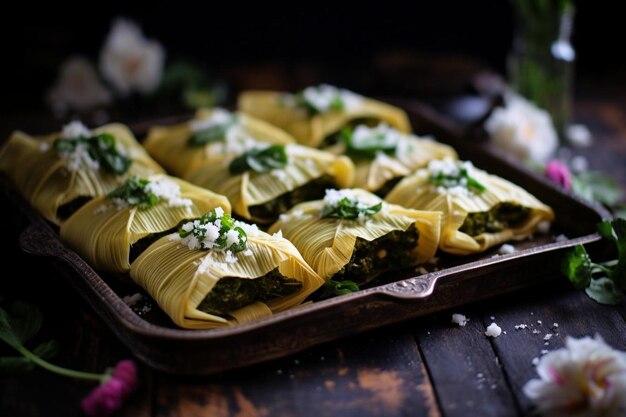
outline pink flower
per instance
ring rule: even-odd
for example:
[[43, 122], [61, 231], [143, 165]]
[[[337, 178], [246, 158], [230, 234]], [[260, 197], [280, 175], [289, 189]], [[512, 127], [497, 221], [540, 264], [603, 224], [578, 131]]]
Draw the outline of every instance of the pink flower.
[[551, 180], [565, 189], [569, 191], [572, 187], [571, 177], [571, 173], [567, 165], [562, 162], [558, 160], [550, 160], [545, 167], [545, 175]]
[[122, 360], [116, 366], [108, 379], [95, 389], [86, 397], [82, 400], [81, 405], [85, 414], [90, 417], [108, 417], [121, 408], [127, 398], [137, 389], [138, 385], [137, 368], [135, 364], [132, 360]]

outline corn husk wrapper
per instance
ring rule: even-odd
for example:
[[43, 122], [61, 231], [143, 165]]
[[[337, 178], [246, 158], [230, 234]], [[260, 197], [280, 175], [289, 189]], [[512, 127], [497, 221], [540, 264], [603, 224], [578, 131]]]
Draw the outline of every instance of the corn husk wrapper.
[[238, 98], [238, 109], [243, 112], [266, 121], [283, 129], [293, 136], [299, 143], [312, 147], [319, 147], [327, 136], [338, 131], [349, 122], [356, 119], [371, 118], [379, 120], [405, 133], [410, 133], [411, 127], [406, 113], [401, 109], [379, 101], [363, 97], [358, 106], [344, 110], [333, 110], [311, 116], [303, 109], [288, 107], [281, 103], [281, 96], [285, 93], [270, 91], [244, 91]]
[[[282, 144], [295, 143], [294, 139], [284, 131], [266, 122], [244, 114], [236, 113], [237, 122], [233, 128], [229, 129], [225, 138], [219, 141], [208, 143], [202, 146], [193, 146], [188, 144], [191, 131], [188, 123], [171, 126], [156, 126], [151, 128], [144, 143], [145, 147], [151, 156], [157, 161], [169, 172], [183, 178], [188, 178], [200, 167], [208, 162], [217, 161], [234, 156], [240, 152], [250, 140], [275, 144]], [[197, 112], [195, 119], [199, 120], [209, 117], [212, 110], [204, 109]]]
[[288, 164], [284, 168], [264, 173], [259, 173], [248, 171], [242, 174], [232, 175], [229, 171], [229, 166], [232, 159], [206, 164], [202, 167], [190, 178], [191, 182], [224, 195], [228, 197], [232, 204], [234, 212], [244, 218], [266, 223], [268, 219], [255, 219], [250, 212], [250, 207], [273, 200], [279, 196], [304, 185], [324, 175], [328, 175], [334, 178], [338, 187], [342, 188], [351, 186], [354, 179], [354, 166], [351, 160], [344, 156], [337, 156], [331, 153], [293, 144], [285, 146], [288, 157]]
[[54, 134], [38, 138], [34, 138], [20, 131], [15, 132], [0, 151], [0, 170], [9, 176], [22, 196], [45, 218], [51, 222], [60, 225], [63, 221], [57, 214], [59, 207], [80, 197], [95, 197], [105, 195], [123, 183], [126, 178], [134, 175], [144, 177], [165, 172], [162, 168], [152, 159], [135, 139], [132, 133], [126, 126], [119, 124], [109, 124], [93, 130], [94, 134], [109, 133], [115, 137], [118, 150], [133, 161], [128, 171], [121, 176], [108, 172], [103, 168], [95, 170], [83, 164], [77, 170], [71, 171], [67, 168], [67, 163], [53, 147], [53, 143], [60, 135]]
[[[481, 252], [489, 248], [511, 240], [523, 240], [533, 233], [541, 222], [554, 220], [554, 214], [551, 208], [520, 187], [504, 179], [477, 169], [473, 170], [472, 177], [485, 186], [486, 190], [478, 194], [459, 195], [446, 192], [441, 193], [429, 183], [429, 178], [433, 173], [425, 168], [404, 179], [387, 195], [386, 200], [391, 203], [421, 210], [431, 210], [443, 212], [440, 249], [446, 252], [459, 255], [465, 255]], [[504, 202], [516, 203], [531, 209], [527, 220], [515, 228], [508, 228], [496, 233], [483, 233], [476, 236], [472, 236], [459, 231], [469, 213], [488, 211], [496, 205]]]
[[[417, 263], [424, 263], [435, 255], [439, 242], [441, 212], [419, 211], [385, 203], [382, 210], [365, 221], [348, 220], [319, 217], [324, 204], [323, 199], [297, 205], [270, 227], [270, 234], [279, 231], [298, 248], [303, 257], [322, 278], [328, 279], [340, 270], [348, 263], [352, 256], [357, 238], [372, 241], [394, 231], [406, 231], [413, 223], [419, 232], [418, 245], [415, 249]], [[372, 204], [376, 204], [382, 200], [368, 191], [354, 189], [355, 194], [364, 198]], [[388, 248], [391, 252], [394, 248]]]
[[144, 209], [134, 206], [118, 207], [111, 198], [104, 196], [95, 198], [83, 206], [63, 224], [60, 230], [61, 239], [97, 269], [120, 273], [127, 272], [130, 268], [129, 258], [131, 246], [141, 239], [153, 234], [165, 232], [172, 229], [184, 220], [197, 218], [217, 207], [223, 208], [226, 213], [230, 213], [230, 204], [225, 197], [196, 186], [179, 179], [162, 175], [149, 177], [150, 180], [167, 179], [179, 185], [182, 198], [191, 199], [191, 206], [170, 207], [167, 201], [161, 201], [152, 207]]
[[[249, 257], [240, 252], [236, 254], [238, 259], [237, 263], [227, 263], [225, 253], [218, 251], [190, 250], [180, 242], [176, 235], [167, 236], [157, 241], [133, 263], [130, 273], [132, 279], [150, 294], [177, 325], [191, 329], [205, 329], [229, 326], [255, 320], [298, 305], [309, 295], [322, 285], [323, 281], [305, 261], [294, 246], [286, 239], [259, 231], [247, 230], [248, 239], [247, 248], [253, 253]], [[293, 294], [275, 299], [265, 303], [257, 302], [229, 313], [226, 317], [209, 314], [201, 311], [196, 308], [221, 278], [228, 277], [254, 279], [265, 275], [277, 267], [282, 275], [299, 280], [303, 285], [301, 289]]]
[[[389, 180], [400, 177], [404, 177], [425, 166], [433, 159], [442, 159], [446, 157], [458, 159], [456, 151], [451, 147], [427, 138], [421, 138], [407, 134], [401, 140], [395, 153], [390, 155], [380, 152], [372, 159], [358, 158], [354, 160], [356, 171], [353, 187], [375, 192], [385, 185]], [[346, 153], [346, 146], [341, 144], [327, 150], [336, 153]]]

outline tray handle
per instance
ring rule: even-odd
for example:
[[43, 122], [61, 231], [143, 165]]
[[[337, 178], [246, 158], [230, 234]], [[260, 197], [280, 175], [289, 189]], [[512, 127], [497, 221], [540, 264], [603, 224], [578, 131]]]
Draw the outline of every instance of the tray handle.
[[27, 226], [22, 232], [19, 237], [19, 245], [21, 249], [28, 253], [36, 256], [51, 257], [57, 258], [66, 262], [74, 269], [82, 274], [87, 274], [91, 278], [98, 276], [87, 263], [73, 251], [66, 247], [59, 239], [58, 235], [47, 224], [40, 221], [36, 221]]
[[442, 274], [436, 271], [411, 278], [391, 283], [390, 283], [380, 288], [380, 291], [392, 297], [410, 300], [418, 300], [430, 296], [433, 292], [437, 282]]

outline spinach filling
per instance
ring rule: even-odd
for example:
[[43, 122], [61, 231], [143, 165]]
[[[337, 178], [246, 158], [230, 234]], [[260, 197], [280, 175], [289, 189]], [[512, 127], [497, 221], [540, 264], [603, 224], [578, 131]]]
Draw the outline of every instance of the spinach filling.
[[460, 229], [460, 231], [471, 236], [476, 236], [485, 233], [496, 233], [508, 228], [517, 226], [526, 221], [532, 209], [514, 203], [504, 202], [498, 204], [488, 211], [469, 213]]
[[257, 301], [266, 302], [273, 299], [294, 293], [302, 287], [302, 283], [294, 279], [288, 278], [279, 273], [277, 267], [267, 274], [261, 277], [253, 279], [248, 279], [232, 277], [227, 277], [220, 279], [210, 292], [203, 300], [198, 307], [198, 309], [209, 314], [224, 315], [231, 311], [238, 309]]
[[92, 199], [92, 197], [86, 196], [82, 196], [74, 199], [65, 204], [61, 205], [57, 210], [57, 216], [62, 220], [68, 219], [68, 218], [84, 205]]
[[357, 125], [365, 125], [369, 127], [374, 127], [382, 122], [378, 119], [369, 117], [364, 117], [351, 120], [347, 123], [339, 130], [330, 134], [324, 138], [323, 142], [318, 146], [323, 149], [329, 147], [336, 145], [344, 141], [344, 134], [342, 133], [345, 129], [349, 129], [351, 132]]
[[363, 284], [375, 278], [382, 273], [390, 270], [406, 268], [416, 264], [416, 256], [415, 249], [418, 244], [419, 232], [413, 223], [406, 231], [393, 231], [370, 242], [357, 237], [351, 259], [343, 268], [330, 278], [335, 281], [352, 281], [358, 284]]
[[139, 240], [130, 246], [129, 261], [130, 263], [134, 262], [148, 247], [159, 239], [171, 233], [177, 229], [175, 228], [169, 230], [157, 233], [151, 234]]
[[382, 198], [384, 198], [401, 180], [405, 177], [399, 176], [390, 179], [385, 182], [379, 189], [375, 191], [375, 194]]
[[279, 196], [273, 200], [248, 208], [252, 217], [259, 220], [259, 222], [270, 223], [277, 219], [280, 214], [285, 212], [294, 206], [304, 201], [317, 200], [323, 198], [325, 193], [326, 189], [336, 187], [335, 182], [331, 176], [325, 175]]

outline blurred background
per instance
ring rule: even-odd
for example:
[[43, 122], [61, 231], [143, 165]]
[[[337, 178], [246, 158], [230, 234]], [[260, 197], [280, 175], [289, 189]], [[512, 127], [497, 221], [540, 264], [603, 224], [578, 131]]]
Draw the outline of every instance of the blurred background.
[[[24, 123], [32, 122], [31, 114], [45, 115], [51, 111], [46, 98], [58, 78], [61, 66], [69, 57], [80, 56], [87, 58], [97, 69], [100, 51], [116, 17], [126, 17], [138, 23], [147, 38], [159, 41], [165, 52], [167, 66], [183, 64], [182, 72], [192, 69], [202, 75], [199, 84], [218, 87], [218, 101], [233, 102], [236, 91], [248, 88], [282, 88], [291, 90], [322, 81], [340, 85], [365, 94], [416, 98], [438, 104], [445, 98], [475, 91], [477, 74], [505, 74], [507, 56], [511, 49], [515, 24], [511, 2], [501, 0], [402, 2], [363, 2], [359, 7], [335, 2], [304, 2], [281, 8], [263, 3], [251, 6], [233, 2], [210, 3], [170, 2], [135, 5], [120, 1], [101, 2], [83, 9], [61, 10], [47, 5], [33, 13], [31, 5], [17, 4], [14, 12], [5, 12], [2, 25], [3, 75], [0, 80], [3, 99], [0, 105], [3, 136], [14, 127], [28, 128]], [[578, 1], [576, 5], [575, 23], [572, 41], [577, 53], [575, 65], [576, 87], [579, 93], [623, 98], [625, 90], [621, 75], [626, 66], [619, 13], [611, 12], [607, 2]], [[189, 106], [175, 100], [141, 100], [124, 97], [124, 111], [113, 116], [134, 120], [187, 111]]]

